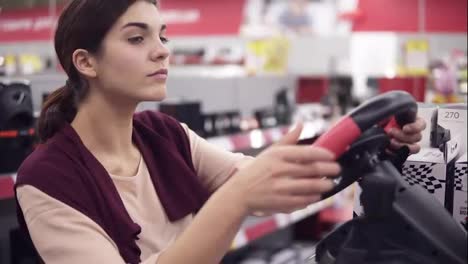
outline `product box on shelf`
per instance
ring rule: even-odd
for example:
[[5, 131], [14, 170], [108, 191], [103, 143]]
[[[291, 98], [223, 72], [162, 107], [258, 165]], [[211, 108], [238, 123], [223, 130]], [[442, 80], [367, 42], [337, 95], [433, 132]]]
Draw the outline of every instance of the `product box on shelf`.
[[[432, 104], [418, 104], [418, 116], [424, 119], [427, 124], [427, 128], [422, 133], [421, 148], [421, 152], [409, 156], [402, 169], [402, 177], [411, 185], [417, 184], [421, 186], [438, 199], [447, 209], [451, 214], [454, 209], [454, 180], [455, 162], [461, 153], [466, 153], [466, 104], [448, 105], [439, 106]], [[360, 215], [364, 212], [359, 199], [361, 192], [359, 185], [355, 184], [355, 188], [354, 211], [355, 215]]]
[[464, 154], [467, 149], [467, 105], [465, 102], [464, 104], [449, 104], [441, 106], [438, 111], [437, 120], [437, 127], [439, 135], [442, 133], [450, 133], [446, 136], [454, 137], [459, 136], [459, 141], [461, 150], [460, 154]]
[[453, 196], [453, 185], [451, 184], [453, 180], [453, 174], [455, 163], [455, 158], [457, 157], [459, 150], [459, 136], [446, 142], [442, 150], [438, 148], [422, 148], [419, 153], [409, 156], [406, 162], [404, 163], [402, 173], [403, 178], [411, 185], [419, 185], [425, 189], [431, 194], [435, 196], [445, 207], [451, 211]]
[[421, 115], [425, 120], [428, 125], [422, 141], [427, 143], [427, 131], [430, 135], [429, 140], [429, 146], [421, 144], [422, 148], [419, 153], [409, 156], [403, 167], [403, 177], [412, 185], [417, 184], [421, 186], [436, 197], [446, 208], [449, 212], [454, 214], [454, 204], [456, 184], [455, 183], [455, 162], [462, 154], [466, 153], [466, 143], [467, 131], [466, 127], [467, 123], [466, 116], [467, 109], [466, 104], [453, 104], [438, 106], [437, 114], [433, 114], [430, 120], [427, 119], [428, 116]]
[[463, 154], [455, 163], [454, 189], [453, 208], [453, 216], [455, 220], [461, 224], [467, 229], [467, 197], [467, 189], [468, 191], [467, 181], [468, 174], [467, 168], [467, 153]]

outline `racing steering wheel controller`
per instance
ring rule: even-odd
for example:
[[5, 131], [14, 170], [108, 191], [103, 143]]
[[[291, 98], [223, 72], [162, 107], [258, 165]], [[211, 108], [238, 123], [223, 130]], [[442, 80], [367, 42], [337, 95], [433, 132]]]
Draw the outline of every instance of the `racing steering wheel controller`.
[[[393, 127], [401, 127], [416, 120], [417, 104], [410, 94], [400, 91], [393, 91], [372, 98], [341, 119], [336, 125], [316, 140], [313, 146], [326, 148], [335, 154], [342, 168], [342, 174], [336, 181], [337, 185], [330, 191], [322, 196], [322, 200], [329, 197], [358, 181], [362, 189], [360, 199], [364, 209], [364, 214], [346, 222], [319, 242], [316, 250], [315, 261], [320, 264], [395, 264], [399, 263], [418, 264], [431, 264], [466, 263], [467, 251], [467, 233], [435, 198], [418, 185], [410, 186], [403, 178], [386, 152], [390, 139], [386, 132]], [[410, 150], [404, 146], [397, 154], [407, 156]]]

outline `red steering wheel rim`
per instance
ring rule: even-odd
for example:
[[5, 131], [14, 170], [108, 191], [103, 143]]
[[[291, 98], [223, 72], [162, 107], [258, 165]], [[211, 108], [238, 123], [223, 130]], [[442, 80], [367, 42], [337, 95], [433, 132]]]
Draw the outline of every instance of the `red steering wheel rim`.
[[401, 91], [393, 91], [382, 94], [371, 99], [362, 104], [350, 113], [342, 118], [330, 129], [316, 140], [313, 144], [313, 146], [325, 148], [335, 154], [337, 160], [362, 133], [373, 126], [388, 120], [385, 125], [386, 132], [393, 127], [399, 127], [412, 122], [416, 119], [417, 105], [415, 100], [409, 93]]

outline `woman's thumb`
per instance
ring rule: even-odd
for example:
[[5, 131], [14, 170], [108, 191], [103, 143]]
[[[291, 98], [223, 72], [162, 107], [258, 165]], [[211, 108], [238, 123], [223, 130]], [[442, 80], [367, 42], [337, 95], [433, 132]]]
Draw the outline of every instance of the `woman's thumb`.
[[277, 143], [276, 141], [276, 145], [289, 145], [296, 144], [299, 139], [303, 128], [303, 124], [301, 123], [297, 123], [295, 127], [281, 138]]

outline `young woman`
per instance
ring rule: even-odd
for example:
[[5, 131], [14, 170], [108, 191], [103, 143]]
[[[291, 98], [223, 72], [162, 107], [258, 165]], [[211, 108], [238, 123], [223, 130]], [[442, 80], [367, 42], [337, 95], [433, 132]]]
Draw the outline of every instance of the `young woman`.
[[[65, 9], [60, 17], [55, 37], [55, 50], [68, 78], [65, 86], [54, 92], [44, 106], [39, 122], [39, 132], [42, 143], [22, 165], [18, 173], [16, 191], [20, 223], [30, 236], [41, 258], [47, 263], [218, 263], [226, 252], [245, 217], [256, 212], [269, 213], [290, 212], [317, 201], [322, 193], [332, 188], [332, 182], [322, 178], [336, 176], [341, 171], [332, 154], [324, 149], [295, 145], [301, 131], [300, 124], [276, 144], [254, 158], [227, 152], [210, 145], [184, 125], [165, 115], [151, 111], [134, 114], [136, 107], [140, 101], [159, 101], [165, 99], [169, 51], [166, 47], [166, 29], [154, 0], [74, 0]], [[426, 124], [419, 120], [393, 133], [395, 147], [408, 144], [413, 152], [419, 151], [417, 143]]]

